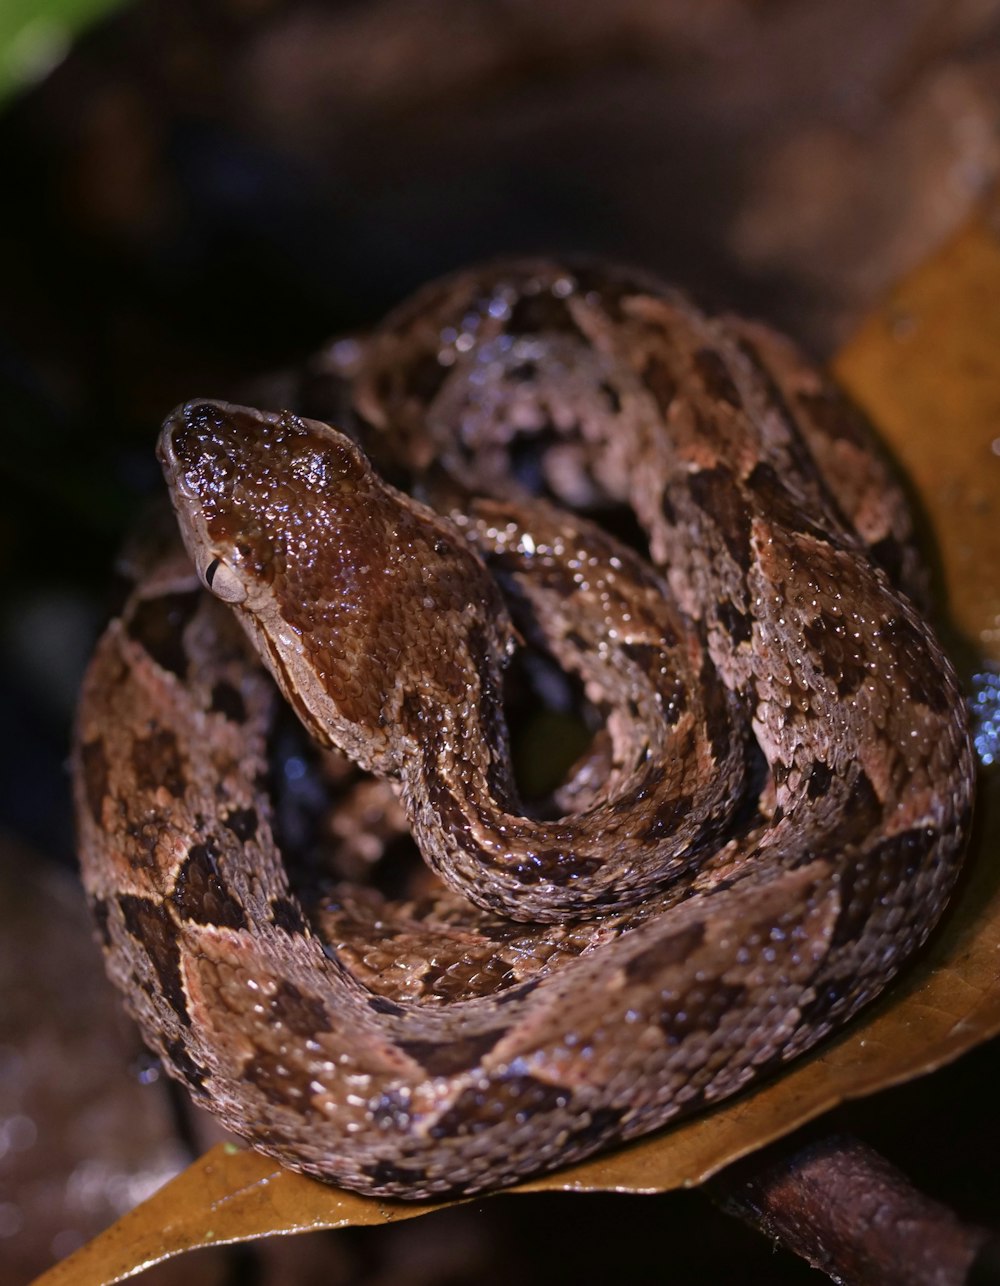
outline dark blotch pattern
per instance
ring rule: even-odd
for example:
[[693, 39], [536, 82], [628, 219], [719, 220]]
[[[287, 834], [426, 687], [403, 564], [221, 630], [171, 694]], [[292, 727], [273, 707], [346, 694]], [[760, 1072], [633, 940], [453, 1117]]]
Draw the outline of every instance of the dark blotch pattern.
[[450, 368], [441, 363], [434, 354], [422, 353], [405, 370], [404, 375], [406, 391], [409, 396], [421, 402], [429, 403], [436, 397], [450, 372]]
[[[948, 710], [950, 703], [950, 694], [946, 684], [933, 682], [935, 675], [939, 673], [933, 665], [928, 663], [926, 639], [907, 616], [901, 612], [882, 626], [881, 636], [896, 649], [900, 656], [900, 668], [905, 674], [912, 699], [923, 704], [935, 713], [942, 714]], [[929, 681], [925, 681], [922, 675], [926, 675]]]
[[180, 971], [180, 955], [176, 939], [177, 927], [164, 906], [149, 899], [123, 894], [119, 900], [126, 929], [144, 948], [154, 967], [164, 996], [184, 1025], [190, 1025]]
[[698, 1031], [714, 1032], [726, 1015], [744, 1008], [747, 1000], [747, 989], [741, 984], [727, 984], [718, 979], [714, 979], [704, 985], [696, 983], [683, 995], [665, 1003], [658, 1016], [658, 1021], [669, 1045], [679, 1044], [687, 1037]]
[[425, 1179], [425, 1171], [419, 1167], [406, 1167], [384, 1161], [362, 1166], [362, 1171], [372, 1182], [373, 1188], [405, 1191], [410, 1190], [416, 1185], [423, 1183]]
[[750, 545], [751, 517], [731, 471], [723, 465], [690, 474], [688, 482], [689, 489], [695, 502], [719, 530], [728, 553], [742, 571], [746, 572], [750, 564]]
[[448, 1076], [457, 1074], [475, 1067], [506, 1033], [507, 1028], [497, 1028], [475, 1036], [469, 1036], [442, 1042], [418, 1041], [399, 1041], [400, 1047], [432, 1076]]
[[869, 675], [869, 670], [858, 645], [852, 638], [842, 618], [822, 609], [815, 618], [803, 627], [803, 634], [812, 648], [820, 655], [825, 656], [825, 669], [833, 677], [839, 695], [846, 698], [856, 693]]
[[199, 606], [200, 592], [161, 595], [138, 603], [126, 622], [127, 633], [143, 646], [157, 664], [183, 681], [187, 677], [188, 659], [183, 643], [183, 631]]
[[717, 605], [716, 612], [719, 622], [736, 645], [748, 643], [752, 640], [752, 618], [736, 607], [727, 599], [723, 599]]
[[628, 982], [645, 983], [656, 980], [666, 968], [682, 963], [703, 944], [705, 935], [704, 924], [695, 923], [660, 941], [633, 957], [625, 966], [625, 975]]
[[585, 1146], [588, 1150], [595, 1149], [617, 1137], [622, 1120], [626, 1114], [626, 1109], [608, 1106], [591, 1111], [585, 1120], [573, 1128], [569, 1136], [570, 1145]]
[[647, 362], [642, 373], [643, 380], [661, 413], [666, 416], [678, 393], [678, 382], [675, 373], [661, 357], [652, 356]]
[[397, 1089], [381, 1094], [367, 1103], [373, 1121], [380, 1130], [387, 1131], [405, 1130], [409, 1124], [411, 1116], [407, 1099]]
[[291, 899], [278, 897], [271, 901], [271, 919], [273, 924], [290, 934], [300, 934], [306, 929], [306, 923], [299, 908]]
[[824, 435], [831, 439], [846, 441], [865, 450], [870, 449], [873, 436], [858, 408], [853, 405], [840, 390], [832, 386], [827, 386], [816, 392], [799, 392], [795, 399], [803, 414], [820, 428]]
[[109, 912], [109, 905], [105, 899], [96, 897], [90, 900], [90, 909], [100, 941], [105, 949], [110, 948], [111, 944], [111, 937], [108, 924]]
[[834, 929], [833, 944], [837, 946], [853, 941], [861, 932], [870, 917], [872, 908], [883, 897], [890, 896], [901, 884], [911, 880], [916, 869], [925, 860], [928, 850], [939, 838], [936, 830], [919, 828], [882, 840], [846, 868], [840, 882], [841, 909]]
[[862, 844], [882, 821], [883, 807], [867, 774], [859, 768], [850, 788], [847, 800], [840, 811], [837, 824], [826, 835], [826, 848], [835, 856], [846, 847]]
[[673, 835], [680, 823], [688, 816], [693, 803], [691, 794], [682, 794], [666, 801], [658, 807], [650, 824], [641, 837], [642, 842], [655, 843], [668, 838]]
[[522, 295], [512, 309], [505, 329], [513, 335], [548, 333], [565, 333], [584, 339], [565, 301], [546, 291], [531, 295]]
[[514, 986], [495, 995], [493, 999], [497, 1005], [506, 1005], [523, 999], [531, 993], [538, 986], [540, 979], [536, 978], [525, 983]]
[[815, 800], [825, 795], [829, 790], [833, 777], [833, 772], [829, 765], [822, 761], [817, 760], [811, 766], [806, 788], [807, 795], [810, 800]]
[[204, 1096], [205, 1092], [204, 1083], [208, 1075], [208, 1071], [190, 1056], [182, 1041], [174, 1040], [165, 1045], [164, 1052], [168, 1060], [176, 1072], [187, 1084], [194, 1093]]
[[372, 995], [367, 998], [367, 1003], [370, 1009], [376, 1013], [396, 1017], [404, 1016], [405, 1012], [403, 1007], [384, 997], [377, 995]]
[[759, 510], [768, 520], [790, 531], [808, 534], [835, 547], [841, 546], [829, 531], [817, 525], [805, 512], [799, 503], [791, 496], [772, 466], [766, 463], [758, 463], [747, 478], [746, 485], [758, 502]]
[[293, 983], [283, 979], [270, 1002], [272, 1021], [283, 1023], [294, 1034], [304, 1039], [309, 1039], [317, 1033], [332, 1030], [327, 1008], [320, 999], [304, 995]]
[[528, 885], [546, 881], [557, 887], [568, 887], [582, 876], [586, 877], [596, 874], [604, 863], [600, 857], [589, 858], [560, 848], [535, 851], [529, 855], [530, 864], [517, 867], [521, 882]]
[[906, 557], [902, 546], [897, 538], [891, 534], [887, 536], [869, 546], [869, 551], [873, 559], [885, 572], [893, 586], [900, 586], [903, 578], [904, 569], [906, 565]]
[[254, 1058], [248, 1061], [243, 1070], [243, 1077], [256, 1086], [266, 1098], [308, 1115], [311, 1107], [309, 1099], [302, 1086], [302, 1079], [298, 1070], [294, 1072], [283, 1063], [280, 1055], [262, 1049]]
[[439, 1139], [475, 1135], [504, 1125], [506, 1121], [515, 1120], [521, 1125], [536, 1116], [561, 1109], [569, 1103], [570, 1094], [565, 1088], [544, 1082], [528, 1075], [511, 1075], [502, 1079], [490, 1081], [486, 1088], [470, 1087], [463, 1091], [430, 1131], [432, 1138]]
[[613, 385], [607, 382], [602, 382], [599, 386], [600, 390], [604, 395], [608, 403], [609, 409], [612, 414], [619, 414], [622, 405], [620, 395]]
[[736, 407], [740, 406], [742, 402], [739, 392], [722, 356], [715, 349], [703, 348], [696, 351], [693, 357], [694, 368], [707, 394], [717, 401]]
[[246, 928], [246, 918], [242, 906], [226, 887], [218, 867], [218, 855], [213, 842], [193, 846], [178, 875], [171, 898], [183, 918], [199, 923], [228, 928]]
[[102, 825], [102, 806], [109, 789], [109, 767], [103, 740], [99, 738], [82, 745], [80, 753], [85, 793], [89, 810], [96, 825]]
[[259, 824], [258, 812], [253, 808], [241, 808], [232, 810], [222, 818], [223, 823], [240, 841], [246, 842], [256, 837]]
[[127, 842], [125, 849], [125, 855], [130, 865], [135, 869], [152, 870], [156, 867], [159, 842], [164, 831], [165, 820], [157, 810], [147, 810], [146, 815], [138, 823], [130, 822], [126, 828]]
[[245, 723], [248, 715], [246, 704], [240, 691], [232, 684], [224, 680], [220, 680], [212, 687], [210, 706], [211, 711], [222, 715], [233, 723], [240, 724]]
[[137, 787], [142, 791], [154, 794], [162, 787], [177, 799], [183, 798], [186, 790], [186, 772], [176, 736], [171, 730], [160, 728], [145, 737], [133, 739], [132, 757]]

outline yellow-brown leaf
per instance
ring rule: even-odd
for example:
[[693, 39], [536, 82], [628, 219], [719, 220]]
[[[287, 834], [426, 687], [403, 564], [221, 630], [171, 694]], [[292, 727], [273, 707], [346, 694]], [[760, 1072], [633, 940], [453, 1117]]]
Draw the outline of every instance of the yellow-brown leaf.
[[[978, 654], [1000, 660], [1000, 354], [1000, 245], [985, 214], [904, 283], [843, 351], [836, 364], [838, 376], [874, 418], [920, 494], [937, 539], [952, 619]], [[902, 980], [845, 1032], [765, 1086], [709, 1114], [566, 1171], [520, 1185], [514, 1192], [579, 1191], [657, 1192], [700, 1182], [728, 1164], [846, 1099], [859, 1097], [941, 1066], [1000, 1029], [1000, 782], [995, 773], [983, 785], [968, 878], [942, 932]], [[409, 1219], [444, 1205], [388, 1202], [359, 1197], [282, 1170], [274, 1161], [236, 1146], [220, 1144], [122, 1220], [38, 1280], [35, 1286], [105, 1286], [188, 1249], [269, 1235]]]

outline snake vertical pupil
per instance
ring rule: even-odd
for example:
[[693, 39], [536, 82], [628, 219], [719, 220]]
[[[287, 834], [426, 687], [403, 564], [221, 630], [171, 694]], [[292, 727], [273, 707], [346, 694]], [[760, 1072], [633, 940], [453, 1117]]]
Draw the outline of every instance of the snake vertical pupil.
[[205, 584], [211, 589], [217, 572], [221, 562], [220, 558], [215, 558], [206, 568], [204, 574]]

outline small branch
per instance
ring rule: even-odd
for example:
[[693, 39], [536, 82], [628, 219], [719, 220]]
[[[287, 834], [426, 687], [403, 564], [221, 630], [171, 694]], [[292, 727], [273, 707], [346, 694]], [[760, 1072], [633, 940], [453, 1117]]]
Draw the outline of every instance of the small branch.
[[732, 1166], [705, 1186], [709, 1194], [719, 1206], [809, 1262], [837, 1282], [853, 1286], [982, 1286], [999, 1282], [997, 1247], [986, 1230], [962, 1224], [950, 1210], [917, 1191], [901, 1173], [870, 1147], [848, 1136], [829, 1136], [802, 1147], [776, 1146]]

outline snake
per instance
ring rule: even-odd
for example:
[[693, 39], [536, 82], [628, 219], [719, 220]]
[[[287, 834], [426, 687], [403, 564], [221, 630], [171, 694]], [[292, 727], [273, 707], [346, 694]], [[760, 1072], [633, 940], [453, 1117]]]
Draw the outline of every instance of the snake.
[[[368, 1195], [413, 1199], [496, 1189], [707, 1109], [806, 1052], [880, 993], [940, 920], [959, 870], [975, 793], [968, 719], [956, 675], [927, 621], [926, 590], [905, 495], [857, 409], [792, 342], [759, 322], [703, 312], [683, 293], [637, 271], [596, 263], [515, 260], [462, 271], [426, 286], [361, 340], [335, 344], [314, 360], [297, 409], [265, 410], [194, 398], [167, 417], [158, 446], [180, 535], [138, 562], [131, 596], [100, 639], [82, 687], [71, 754], [82, 874], [109, 975], [165, 1068], [232, 1131], [293, 1169]], [[283, 861], [274, 732], [290, 706], [333, 776], [355, 773], [342, 816], [367, 792], [355, 839], [377, 869], [380, 833], [411, 831], [427, 869], [401, 894], [334, 874], [312, 905]], [[531, 706], [570, 691], [591, 740], [547, 795], [520, 788], [505, 693], [522, 656]], [[342, 429], [306, 413], [326, 397]]]

